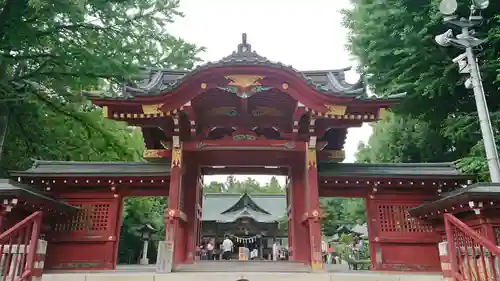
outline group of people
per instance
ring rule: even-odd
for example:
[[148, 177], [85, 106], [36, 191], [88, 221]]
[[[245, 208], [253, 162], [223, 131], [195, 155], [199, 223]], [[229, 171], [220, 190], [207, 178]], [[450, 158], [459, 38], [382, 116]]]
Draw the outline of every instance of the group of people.
[[[199, 251], [201, 260], [212, 260], [219, 259], [226, 260], [231, 260], [233, 255], [235, 245], [229, 236], [225, 236], [225, 237], [221, 244], [219, 249], [216, 249], [215, 243], [215, 239], [211, 239], [208, 241], [202, 241], [199, 247]], [[283, 260], [287, 258], [286, 249], [282, 247], [280, 242], [276, 241], [272, 247], [272, 260]], [[243, 248], [243, 253], [247, 259], [254, 260], [259, 259], [259, 250], [255, 246], [251, 251], [246, 244]]]
[[[216, 259], [217, 253], [216, 255], [215, 243], [215, 239], [211, 239], [207, 242], [202, 242], [200, 246], [199, 245], [200, 255], [202, 260], [212, 260]], [[230, 260], [233, 252], [234, 244], [231, 239], [227, 236], [226, 236], [220, 246], [221, 259], [226, 260]]]

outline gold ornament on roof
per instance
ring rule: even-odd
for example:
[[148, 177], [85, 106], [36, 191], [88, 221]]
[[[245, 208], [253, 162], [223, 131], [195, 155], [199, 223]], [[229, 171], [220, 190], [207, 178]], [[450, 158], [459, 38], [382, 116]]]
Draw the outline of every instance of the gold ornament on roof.
[[238, 87], [242, 89], [246, 89], [255, 86], [257, 86], [262, 85], [257, 81], [264, 79], [265, 77], [266, 76], [248, 75], [229, 75], [225, 77], [226, 79], [230, 80], [230, 81], [228, 85]]
[[341, 115], [345, 115], [347, 107], [348, 106], [341, 105], [337, 105], [325, 104], [325, 106], [327, 109], [326, 113], [325, 111], [324, 114], [325, 116], [330, 115], [335, 115], [339, 116]]
[[158, 114], [162, 113], [161, 109], [160, 108], [164, 105], [162, 104], [156, 104], [144, 105], [143, 103], [142, 107], [143, 113], [146, 114]]

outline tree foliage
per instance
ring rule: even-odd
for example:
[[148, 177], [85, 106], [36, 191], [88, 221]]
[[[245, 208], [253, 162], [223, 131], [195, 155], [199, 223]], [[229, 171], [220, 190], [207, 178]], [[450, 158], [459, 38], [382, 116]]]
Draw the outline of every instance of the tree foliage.
[[133, 130], [127, 129], [125, 125], [103, 120], [100, 111], [81, 98], [81, 90], [102, 89], [103, 85], [112, 89], [134, 76], [141, 66], [156, 67], [190, 68], [198, 59], [196, 55], [200, 49], [168, 34], [165, 27], [181, 14], [177, 10], [178, 0], [158, 0], [110, 1], [92, 0], [82, 1], [0, 0], [0, 113], [2, 122], [0, 126], [0, 140], [7, 135], [0, 164], [2, 174], [9, 169], [25, 168], [31, 158], [55, 160], [138, 160], [143, 145]]
[[328, 236], [332, 236], [338, 228], [341, 225], [351, 226], [358, 224], [364, 224], [367, 220], [365, 210], [365, 203], [363, 199], [357, 198], [321, 198], [320, 204], [324, 214], [321, 223], [322, 232]]
[[222, 192], [233, 193], [246, 193], [250, 194], [267, 193], [272, 193], [277, 194], [285, 192], [284, 188], [279, 183], [276, 177], [273, 176], [268, 183], [262, 185], [257, 181], [253, 178], [248, 177], [242, 181], [237, 180], [234, 176], [230, 175], [227, 178], [225, 183], [222, 183], [214, 181], [204, 185], [204, 193], [218, 193]]
[[[373, 162], [444, 161], [461, 159], [461, 168], [467, 171], [484, 172], [485, 165], [481, 147], [481, 136], [474, 99], [470, 91], [462, 85], [466, 77], [458, 73], [458, 67], [450, 61], [463, 51], [453, 48], [445, 48], [435, 44], [434, 37], [447, 29], [437, 8], [440, 0], [425, 1], [417, 0], [352, 0], [352, 9], [344, 11], [344, 24], [350, 31], [348, 48], [360, 61], [360, 70], [366, 77], [374, 92], [383, 95], [393, 93], [406, 93], [407, 95], [399, 105], [394, 108], [395, 116], [382, 121], [374, 127], [374, 133], [367, 147], [362, 147], [357, 160]], [[488, 39], [480, 53], [479, 60], [481, 72], [494, 127], [497, 136], [500, 113], [500, 96], [496, 94], [499, 90], [500, 50], [500, 3], [490, 1], [490, 7], [481, 12], [485, 19], [484, 24], [476, 29], [476, 37]], [[458, 14], [468, 16], [469, 1], [459, 1]], [[383, 132], [389, 132], [389, 136], [385, 136]]]
[[119, 243], [118, 258], [118, 263], [132, 264], [137, 263], [142, 253], [143, 244], [141, 240], [141, 236], [140, 227], [146, 224], [150, 224], [155, 230], [152, 236], [153, 243], [149, 244], [148, 257], [151, 261], [156, 261], [157, 247], [157, 241], [164, 240], [165, 234], [165, 228], [164, 211], [167, 205], [167, 198], [157, 197], [133, 197], [124, 199], [122, 218], [122, 224]]
[[439, 129], [432, 128], [430, 124], [422, 120], [415, 119], [409, 116], [396, 115], [388, 111], [382, 120], [373, 125], [373, 133], [367, 144], [360, 143], [356, 155], [357, 162], [372, 163], [400, 163], [423, 162], [437, 162], [452, 158], [453, 154], [446, 146], [442, 139]]

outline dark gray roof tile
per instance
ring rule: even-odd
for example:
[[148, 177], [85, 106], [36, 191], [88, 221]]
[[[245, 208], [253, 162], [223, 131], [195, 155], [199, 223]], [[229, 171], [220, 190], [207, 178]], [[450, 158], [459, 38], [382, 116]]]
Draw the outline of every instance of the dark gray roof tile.
[[277, 221], [286, 215], [286, 198], [284, 194], [262, 194], [248, 195], [261, 209], [265, 210], [268, 214], [248, 209], [248, 210], [241, 210], [234, 212], [224, 213], [238, 202], [243, 195], [242, 194], [224, 193], [210, 194], [204, 194], [203, 201], [203, 205], [202, 221], [208, 221], [231, 222], [243, 215], [245, 211], [246, 216], [250, 217], [260, 222], [272, 222]]
[[0, 198], [14, 197], [29, 198], [30, 200], [30, 204], [35, 204], [38, 206], [48, 207], [48, 204], [50, 204], [50, 208], [54, 208], [56, 209], [51, 211], [66, 212], [71, 212], [76, 211], [79, 209], [70, 205], [63, 201], [53, 198], [50, 194], [24, 184], [19, 183], [8, 179], [0, 179]]
[[457, 204], [468, 204], [469, 201], [476, 199], [483, 199], [487, 198], [490, 200], [500, 200], [500, 183], [476, 183], [466, 187], [457, 189], [451, 192], [443, 194], [441, 198], [437, 200], [427, 203], [421, 205], [417, 207], [410, 209], [409, 212], [412, 216], [419, 216], [430, 212], [434, 212], [440, 209], [450, 207]]
[[472, 178], [472, 176], [462, 174], [453, 163], [405, 163], [387, 164], [347, 163], [327, 163], [321, 162], [318, 167], [320, 176], [326, 177], [331, 176], [348, 176], [371, 177], [405, 177], [430, 178], [435, 177]]
[[210, 68], [225, 66], [249, 65], [254, 66], [263, 66], [282, 69], [293, 73], [306, 82], [311, 87], [326, 95], [337, 96], [346, 96], [364, 99], [369, 98], [365, 90], [364, 79], [362, 78], [355, 84], [348, 83], [345, 79], [345, 71], [351, 70], [348, 68], [334, 70], [314, 71], [299, 71], [290, 66], [277, 62], [273, 62], [253, 51], [251, 45], [246, 42], [246, 34], [243, 34], [242, 43], [239, 44], [236, 51], [216, 62], [210, 62], [199, 66], [191, 71], [183, 71], [167, 69], [149, 69], [137, 76], [139, 82], [127, 84], [124, 88], [124, 92], [120, 95], [108, 95], [101, 93], [84, 92], [85, 95], [103, 99], [129, 99], [139, 96], [154, 96], [175, 88], [187, 79], [200, 71]]
[[170, 166], [165, 164], [157, 163], [135, 162], [103, 162], [81, 161], [50, 161], [36, 160], [31, 168], [24, 171], [11, 171], [10, 176], [75, 176], [73, 177], [82, 176], [144, 176], [148, 175], [155, 176], [168, 176], [170, 173]]

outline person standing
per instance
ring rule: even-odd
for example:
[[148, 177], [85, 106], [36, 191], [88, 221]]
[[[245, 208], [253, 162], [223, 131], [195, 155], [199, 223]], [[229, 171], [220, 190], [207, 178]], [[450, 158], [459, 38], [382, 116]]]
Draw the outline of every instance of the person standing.
[[214, 243], [215, 245], [214, 239], [211, 239], [206, 246], [207, 252], [208, 261], [209, 260], [213, 260], [214, 248]]
[[280, 250], [280, 244], [278, 240], [276, 240], [272, 247], [272, 252], [273, 260], [276, 261], [277, 261], [279, 256]]
[[222, 244], [222, 249], [223, 253], [222, 256], [224, 260], [230, 260], [231, 258], [233, 247], [233, 242], [230, 240], [228, 236], [226, 236]]

